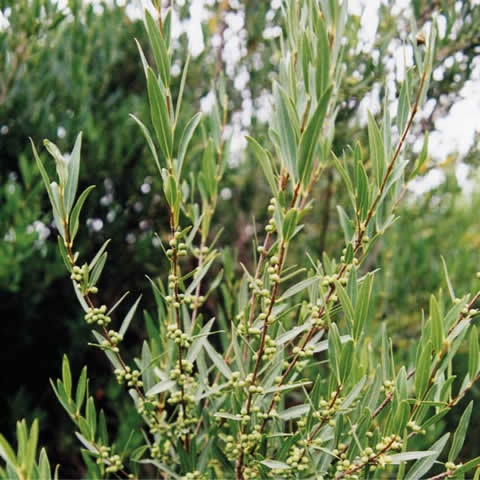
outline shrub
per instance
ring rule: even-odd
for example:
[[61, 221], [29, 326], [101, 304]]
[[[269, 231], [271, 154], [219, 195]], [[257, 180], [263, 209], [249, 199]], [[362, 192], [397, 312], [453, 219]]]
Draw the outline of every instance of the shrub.
[[[112, 306], [102, 305], [99, 280], [107, 260], [108, 240], [90, 261], [85, 262], [75, 244], [82, 208], [93, 186], [77, 195], [82, 135], [78, 136], [68, 158], [48, 139], [43, 144], [54, 159], [58, 179], [52, 183], [32, 141], [34, 155], [48, 193], [59, 235], [57, 243], [87, 324], [93, 327], [94, 346], [105, 352], [118, 382], [125, 387], [143, 424], [142, 435], [134, 431], [126, 444], [110, 443], [105, 414], [97, 409], [90, 393], [86, 366], [74, 384], [68, 358], [64, 357], [61, 378], [51, 385], [74, 424], [89, 478], [163, 476], [167, 478], [379, 478], [386, 474], [412, 479], [425, 476], [437, 461], [442, 469], [432, 478], [463, 477], [480, 463], [480, 457], [463, 464], [457, 460], [465, 439], [473, 404], [467, 406], [454, 432], [442, 432], [442, 421], [479, 379], [480, 358], [477, 329], [472, 323], [479, 294], [456, 297], [444, 266], [449, 295], [431, 295], [428, 317], [422, 316], [420, 334], [414, 348], [398, 363], [385, 328], [377, 329], [372, 296], [376, 274], [364, 266], [370, 250], [396, 219], [395, 212], [408, 179], [416, 175], [427, 158], [427, 141], [411, 169], [406, 170], [411, 156], [405, 149], [406, 138], [425, 99], [434, 60], [436, 27], [433, 22], [427, 39], [413, 31], [412, 45], [416, 64], [399, 87], [398, 106], [393, 125], [386, 95], [381, 122], [368, 114], [368, 145], [355, 144], [338, 158], [331, 150], [341, 94], [347, 24], [347, 2], [342, 2], [288, 1], [284, 8], [286, 29], [279, 71], [273, 82], [273, 102], [268, 141], [247, 138], [251, 153], [263, 169], [271, 194], [265, 233], [256, 235], [253, 265], [236, 268], [229, 249], [221, 250], [213, 219], [220, 185], [229, 156], [224, 128], [228, 103], [221, 79], [218, 83], [217, 103], [207, 123], [198, 112], [182, 128], [178, 122], [187, 75], [186, 65], [175, 102], [170, 87], [170, 12], [157, 22], [146, 10], [145, 25], [153, 49], [156, 71], [150, 67], [140, 47], [154, 133], [136, 117], [162, 181], [168, 227], [158, 238], [169, 264], [169, 273], [150, 280], [157, 307], [153, 314], [144, 312], [147, 336], [136, 359], [128, 359], [121, 345], [142, 298], [135, 300], [121, 322], [114, 317], [126, 293]], [[301, 242], [302, 229], [312, 208], [311, 191], [327, 165], [333, 166], [345, 182], [346, 203], [338, 208], [344, 247], [338, 259], [323, 253], [321, 260], [307, 253], [303, 266], [289, 265], [288, 252]], [[0, 455], [7, 466], [0, 473], [5, 478], [49, 478], [52, 472], [44, 449], [37, 458], [38, 423], [18, 422], [16, 453], [0, 435]], [[196, 175], [185, 176], [185, 165], [192, 160], [192, 137], [202, 123], [201, 161]], [[462, 344], [469, 343], [468, 371], [453, 371], [453, 358]], [[442, 454], [451, 436], [448, 455]]]

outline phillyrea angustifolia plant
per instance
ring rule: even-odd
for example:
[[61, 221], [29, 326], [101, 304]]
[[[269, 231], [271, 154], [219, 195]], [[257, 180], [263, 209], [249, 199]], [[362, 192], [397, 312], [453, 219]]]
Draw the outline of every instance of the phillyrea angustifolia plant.
[[[372, 291], [376, 272], [365, 269], [365, 261], [372, 247], [395, 220], [395, 212], [409, 179], [417, 174], [427, 158], [427, 141], [416, 159], [404, 147], [416, 115], [425, 100], [434, 59], [436, 27], [434, 23], [426, 41], [412, 36], [415, 67], [407, 71], [399, 90], [397, 111], [393, 123], [387, 97], [380, 122], [368, 114], [368, 146], [353, 145], [338, 157], [332, 150], [336, 116], [341, 107], [345, 29], [348, 22], [347, 2], [304, 0], [284, 3], [285, 35], [281, 43], [281, 60], [272, 87], [272, 106], [268, 143], [247, 136], [249, 150], [261, 166], [271, 193], [265, 232], [258, 235], [253, 270], [243, 265], [235, 271], [219, 246], [221, 239], [211, 233], [219, 189], [228, 160], [228, 101], [223, 83], [219, 82], [216, 106], [206, 119], [198, 112], [181, 128], [179, 121], [188, 67], [187, 59], [179, 93], [174, 99], [170, 89], [171, 13], [156, 21], [146, 10], [145, 24], [156, 64], [151, 67], [138, 44], [145, 75], [153, 129], [136, 117], [162, 181], [168, 224], [168, 240], [162, 244], [170, 269], [158, 279], [150, 279], [158, 312], [144, 315], [148, 337], [135, 360], [125, 356], [121, 345], [142, 298], [137, 298], [121, 323], [111, 320], [125, 293], [115, 305], [102, 305], [98, 283], [107, 259], [108, 240], [88, 263], [74, 247], [83, 206], [93, 186], [77, 194], [82, 138], [79, 134], [69, 158], [47, 139], [44, 145], [55, 161], [58, 179], [52, 183], [32, 141], [33, 152], [47, 189], [59, 235], [58, 246], [98, 348], [106, 353], [118, 382], [124, 386], [144, 424], [142, 445], [133, 449], [109, 442], [106, 419], [89, 394], [86, 367], [74, 385], [68, 359], [64, 358], [61, 378], [52, 383], [56, 396], [75, 424], [89, 478], [314, 478], [318, 479], [425, 478], [436, 462], [442, 471], [429, 478], [465, 478], [480, 462], [478, 457], [462, 465], [457, 459], [464, 442], [473, 405], [466, 407], [455, 432], [442, 432], [440, 423], [480, 378], [478, 334], [473, 322], [480, 292], [456, 298], [445, 267], [449, 298], [432, 295], [410, 363], [395, 363], [392, 345], [384, 328], [379, 336], [380, 362], [365, 331], [373, 314]], [[343, 255], [336, 259], [324, 254], [320, 260], [308, 254], [308, 269], [289, 264], [288, 250], [301, 241], [302, 229], [312, 208], [311, 192], [326, 166], [333, 165], [346, 186], [346, 203], [338, 208], [344, 239]], [[5, 478], [50, 478], [52, 473], [44, 450], [37, 459], [38, 423], [29, 430], [23, 421], [18, 426], [18, 452], [0, 436], [0, 455], [6, 464], [0, 475]], [[204, 130], [200, 169], [192, 176], [184, 173], [192, 153], [191, 142], [201, 125]], [[453, 372], [453, 358], [463, 344], [469, 344], [468, 372]], [[434, 437], [425, 448], [414, 448], [418, 437]], [[222, 261], [231, 275], [211, 274]], [[207, 297], [216, 295], [215, 313], [206, 305]]]

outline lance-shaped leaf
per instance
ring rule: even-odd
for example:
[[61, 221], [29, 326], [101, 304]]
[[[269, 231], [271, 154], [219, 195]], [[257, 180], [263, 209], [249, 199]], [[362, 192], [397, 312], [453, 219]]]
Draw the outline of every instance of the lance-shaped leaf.
[[291, 103], [286, 92], [275, 82], [274, 89], [274, 93], [276, 113], [276, 122], [279, 130], [278, 133], [278, 138], [282, 161], [290, 175], [296, 180], [297, 178], [297, 142], [296, 133], [294, 127], [294, 119], [291, 117], [293, 108], [289, 104]]
[[267, 153], [259, 143], [252, 137], [246, 136], [247, 141], [255, 155], [262, 168], [265, 175], [267, 181], [274, 196], [277, 197], [278, 195], [278, 188], [277, 184], [271, 164], [271, 160]]
[[444, 447], [447, 442], [450, 435], [451, 434], [447, 433], [431, 446], [428, 451], [435, 453], [423, 458], [418, 459], [416, 462], [407, 473], [405, 480], [417, 480], [421, 478], [431, 469]]
[[441, 350], [443, 346], [444, 338], [444, 327], [439, 305], [437, 301], [433, 295], [431, 295], [430, 300], [430, 314], [432, 323], [431, 334], [431, 338], [433, 347], [437, 355], [438, 355]]
[[461, 418], [454, 435], [448, 457], [448, 461], [451, 462], [455, 461], [464, 443], [466, 435], [473, 406], [473, 401], [471, 401], [465, 410]]
[[406, 125], [408, 116], [410, 109], [410, 102], [407, 81], [403, 81], [398, 102], [396, 121], [399, 133], [403, 133], [404, 129]]
[[156, 63], [163, 83], [165, 87], [168, 87], [170, 80], [170, 60], [168, 55], [166, 43], [160, 30], [159, 27], [147, 9], [145, 11], [146, 29], [151, 43]]
[[177, 177], [180, 178], [181, 173], [184, 161], [188, 147], [195, 131], [201, 119], [202, 113], [198, 113], [192, 117], [185, 127], [180, 141], [177, 159]]
[[161, 167], [155, 146], [151, 137], [150, 133], [148, 129], [135, 115], [131, 114], [130, 113], [130, 117], [133, 118], [140, 127], [144, 135], [151, 152], [154, 158], [157, 167], [160, 173], [161, 173]]
[[332, 86], [330, 86], [322, 96], [315, 111], [310, 119], [306, 128], [302, 135], [300, 142], [298, 154], [298, 171], [300, 180], [304, 186], [307, 186], [310, 181], [314, 160], [315, 149], [317, 145], [318, 139], [321, 133], [331, 94], [332, 90]]
[[359, 339], [364, 327], [367, 318], [369, 306], [372, 287], [372, 283], [373, 275], [368, 273], [361, 286], [358, 297], [355, 307], [353, 319], [353, 337], [356, 341]]
[[66, 215], [68, 216], [74, 203], [77, 190], [78, 186], [79, 172], [80, 168], [80, 155], [82, 139], [82, 133], [80, 132], [77, 137], [67, 165], [68, 174], [67, 181], [65, 189], [65, 203]]
[[297, 225], [298, 217], [298, 209], [293, 208], [288, 211], [283, 220], [282, 229], [282, 236], [284, 241], [287, 242], [291, 239], [295, 231]]
[[40, 159], [38, 153], [34, 144], [33, 140], [30, 138], [32, 148], [36, 162], [41, 174], [44, 183], [53, 209], [60, 218], [60, 212], [54, 198], [53, 193], [51, 187], [50, 180], [41, 160]]
[[167, 107], [166, 99], [164, 94], [155, 75], [150, 67], [147, 67], [147, 85], [152, 121], [162, 152], [166, 158], [170, 160], [172, 157], [173, 136]]
[[68, 171], [67, 162], [65, 158], [56, 145], [52, 141], [51, 143], [48, 139], [44, 139], [44, 144], [46, 148], [55, 160], [57, 173], [59, 179], [60, 185], [63, 189], [66, 186], [68, 177]]
[[124, 336], [135, 313], [139, 303], [142, 297], [142, 295], [140, 295], [130, 309], [124, 319], [120, 328], [119, 333], [122, 337]]
[[328, 35], [325, 23], [322, 17], [318, 23], [317, 42], [317, 58], [315, 70], [315, 76], [316, 92], [317, 98], [321, 98], [327, 86], [330, 72], [330, 52]]
[[90, 186], [84, 190], [78, 199], [72, 211], [69, 222], [69, 229], [70, 241], [72, 244], [78, 231], [79, 223], [79, 219], [82, 207], [87, 197], [90, 192], [96, 186]]
[[382, 184], [385, 168], [386, 158], [384, 145], [381, 133], [371, 113], [368, 111], [368, 131], [370, 154], [375, 181], [378, 187]]
[[416, 366], [415, 379], [415, 391], [417, 399], [422, 399], [423, 395], [426, 390], [428, 385], [427, 386], [430, 371], [432, 344], [429, 340], [423, 347], [419, 356], [418, 361]]
[[480, 353], [479, 352], [479, 340], [476, 326], [473, 326], [470, 334], [469, 343], [469, 352], [468, 369], [470, 380], [471, 382], [476, 378], [479, 368]]

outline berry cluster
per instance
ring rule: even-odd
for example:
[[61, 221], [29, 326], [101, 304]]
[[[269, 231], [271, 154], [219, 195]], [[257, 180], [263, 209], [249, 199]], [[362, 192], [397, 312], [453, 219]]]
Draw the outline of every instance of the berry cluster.
[[140, 379], [141, 374], [139, 370], [134, 370], [132, 371], [130, 367], [126, 365], [125, 369], [115, 369], [114, 373], [119, 384], [126, 382], [128, 387], [134, 387], [139, 388], [143, 387], [143, 383]]
[[168, 325], [167, 330], [167, 338], [168, 338], [174, 341], [174, 343], [178, 344], [182, 347], [187, 348], [191, 345], [191, 338], [185, 333], [181, 329], [177, 328], [177, 325], [173, 323], [173, 324]]
[[85, 321], [89, 324], [96, 324], [101, 327], [108, 325], [111, 321], [111, 318], [106, 314], [107, 308], [105, 304], [100, 307], [91, 307], [88, 311], [85, 316]]

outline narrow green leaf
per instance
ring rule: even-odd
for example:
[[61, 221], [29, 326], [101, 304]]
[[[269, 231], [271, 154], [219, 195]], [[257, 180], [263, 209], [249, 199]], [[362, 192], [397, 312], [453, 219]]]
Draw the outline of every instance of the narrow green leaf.
[[385, 149], [380, 131], [375, 120], [370, 112], [368, 112], [368, 135], [369, 139], [370, 153], [375, 180], [378, 187], [382, 184], [385, 168], [386, 158]]
[[405, 128], [407, 121], [410, 109], [410, 102], [407, 81], [403, 81], [398, 102], [396, 121], [399, 133], [402, 134]]
[[295, 208], [293, 208], [288, 211], [283, 220], [282, 229], [282, 236], [284, 241], [287, 242], [291, 239], [294, 233], [297, 226], [298, 216], [298, 210]]
[[95, 437], [97, 426], [97, 416], [95, 407], [93, 397], [89, 397], [87, 401], [86, 408], [86, 418], [91, 434], [91, 438], [94, 439]]
[[406, 400], [402, 400], [399, 405], [396, 412], [391, 412], [395, 414], [394, 415], [393, 427], [393, 431], [398, 432], [402, 434], [408, 422], [410, 414], [410, 406]]
[[415, 379], [415, 391], [417, 399], [422, 399], [427, 387], [427, 384], [430, 372], [431, 358], [432, 344], [429, 340], [423, 347], [420, 354], [418, 362], [416, 366]]
[[69, 362], [68, 357], [64, 354], [62, 362], [62, 378], [65, 390], [69, 398], [71, 397], [72, 385], [72, 380]]
[[211, 360], [222, 374], [228, 379], [231, 379], [232, 373], [225, 361], [217, 351], [213, 347], [207, 340], [203, 345], [203, 346]]
[[350, 326], [353, 325], [354, 319], [354, 311], [353, 306], [349, 297], [344, 287], [336, 280], [335, 281], [336, 292], [339, 299], [347, 321]]
[[422, 168], [424, 165], [428, 157], [428, 131], [426, 131], [424, 137], [424, 141], [421, 152], [419, 154], [415, 162], [413, 170], [411, 174], [410, 175], [409, 180], [411, 180], [417, 176], [422, 170]]
[[192, 343], [188, 351], [187, 355], [187, 359], [191, 362], [195, 362], [199, 353], [205, 342], [209, 334], [215, 320], [214, 317], [205, 324]]
[[447, 267], [445, 260], [443, 256], [441, 256], [442, 263], [445, 277], [448, 288], [448, 289], [452, 302], [455, 301], [456, 297], [450, 280]]
[[73, 245], [73, 242], [77, 233], [79, 225], [79, 219], [81, 210], [86, 199], [90, 192], [95, 186], [92, 185], [85, 189], [79, 197], [72, 211], [69, 221], [69, 229], [70, 241]]
[[279, 470], [287, 470], [293, 468], [287, 464], [286, 463], [274, 460], [264, 460], [260, 462], [260, 463], [272, 469]]
[[50, 465], [46, 452], [45, 448], [42, 448], [40, 452], [38, 466], [38, 478], [41, 479], [51, 479], [52, 477]]
[[454, 462], [459, 454], [463, 446], [465, 439], [473, 407], [473, 399], [468, 405], [461, 417], [460, 421], [454, 434], [451, 447], [448, 456], [448, 462]]
[[272, 193], [276, 199], [278, 196], [278, 187], [273, 171], [271, 164], [271, 159], [261, 145], [253, 138], [249, 136], [246, 136], [247, 141], [254, 153], [263, 170], [264, 174], [269, 185]]
[[449, 433], [444, 435], [427, 450], [431, 452], [435, 452], [434, 454], [424, 458], [418, 459], [415, 464], [411, 467], [406, 476], [404, 480], [418, 480], [424, 476], [432, 467], [445, 446], [447, 442], [450, 435]]
[[306, 404], [302, 404], [300, 405], [296, 405], [285, 410], [279, 413], [279, 418], [284, 421], [287, 421], [293, 419], [299, 418], [309, 412], [311, 408], [310, 405]]
[[294, 108], [289, 105], [290, 101], [287, 94], [279, 84], [275, 83], [273, 88], [274, 92], [276, 115], [276, 120], [279, 130], [279, 138], [281, 153], [281, 159], [290, 175], [295, 181], [298, 179], [297, 166], [297, 142], [296, 133], [294, 127], [295, 118], [291, 118], [292, 115], [291, 110]]
[[79, 412], [83, 403], [85, 398], [85, 394], [87, 390], [87, 381], [88, 383], [87, 374], [87, 367], [85, 366], [82, 370], [77, 386], [76, 390], [75, 401], [77, 413]]
[[195, 274], [193, 281], [192, 281], [188, 287], [185, 292], [185, 296], [187, 296], [191, 294], [195, 289], [199, 283], [207, 273], [216, 257], [212, 257], [208, 262], [204, 264], [199, 272]]
[[317, 60], [315, 68], [315, 76], [316, 92], [317, 98], [321, 98], [327, 88], [330, 72], [330, 50], [327, 29], [323, 18], [318, 22], [317, 41]]
[[479, 341], [477, 329], [475, 325], [472, 327], [469, 339], [469, 352], [468, 369], [470, 381], [474, 381], [477, 375], [479, 368], [480, 353], [479, 350]]
[[53, 209], [55, 210], [57, 215], [60, 217], [61, 215], [59, 210], [54, 199], [50, 184], [50, 179], [49, 181], [48, 175], [44, 167], [42, 162], [39, 157], [32, 138], [30, 138], [32, 148], [37, 165], [38, 169], [39, 169], [44, 183]]
[[343, 346], [340, 358], [340, 378], [341, 384], [344, 384], [352, 370], [352, 363], [354, 359], [354, 344], [353, 340], [348, 340]]
[[161, 167], [156, 148], [152, 139], [150, 133], [148, 129], [135, 115], [131, 114], [129, 114], [132, 119], [139, 125], [144, 135], [151, 152], [154, 158], [155, 163], [160, 173], [161, 173]]
[[111, 239], [107, 239], [91, 261], [88, 266], [88, 270], [91, 271], [95, 266], [99, 260], [102, 256], [105, 250], [109, 243], [110, 243]]
[[304, 386], [310, 385], [313, 383], [310, 381], [304, 381], [306, 382], [301, 382], [293, 384], [288, 384], [276, 387], [272, 387], [265, 390], [264, 392], [265, 396], [267, 394], [276, 393], [282, 391], [298, 388]]
[[32, 424], [28, 437], [25, 458], [23, 464], [24, 468], [26, 472], [26, 477], [29, 478], [30, 477], [34, 467], [37, 448], [38, 442], [39, 428], [38, 419], [35, 419]]
[[177, 98], [176, 106], [175, 111], [175, 117], [174, 121], [176, 126], [179, 118], [185, 85], [191, 56], [189, 51], [187, 56], [183, 70], [179, 91]]
[[234, 421], [238, 421], [238, 422], [242, 421], [242, 416], [238, 415], [234, 415], [226, 412], [216, 412], [215, 414], [214, 412], [214, 417], [221, 418], [223, 418]]
[[337, 209], [339, 216], [340, 223], [344, 234], [345, 243], [348, 244], [352, 240], [354, 232], [352, 225], [352, 223], [350, 219], [344, 210], [340, 205], [337, 205]]
[[60, 185], [65, 188], [68, 179], [68, 175], [67, 162], [64, 156], [56, 145], [52, 142], [47, 139], [44, 140], [44, 145], [55, 161], [57, 173]]
[[318, 281], [318, 277], [316, 276], [312, 276], [297, 283], [293, 285], [284, 292], [281, 297], [281, 301], [285, 300], [301, 292], [313, 284], [317, 281]]
[[58, 235], [57, 238], [58, 245], [60, 253], [61, 253], [62, 259], [66, 267], [69, 272], [72, 272], [72, 268], [73, 268], [70, 260], [67, 248], [65, 247], [65, 243], [61, 235]]
[[436, 354], [438, 355], [442, 349], [445, 336], [444, 332], [444, 328], [443, 319], [442, 319], [439, 305], [434, 295], [430, 295], [430, 314], [432, 322], [431, 335], [432, 333], [432, 345], [434, 349]]
[[201, 113], [198, 113], [192, 117], [185, 127], [179, 144], [178, 156], [177, 161], [178, 161], [177, 170], [177, 178], [180, 178], [187, 150], [194, 133], [201, 119], [202, 115]]
[[100, 259], [95, 265], [91, 273], [89, 280], [89, 286], [95, 286], [97, 283], [99, 279], [105, 265], [108, 254], [106, 253], [108, 252], [104, 252]]
[[410, 451], [391, 455], [391, 464], [397, 465], [405, 461], [409, 461], [416, 460], [431, 456], [436, 454], [438, 452], [432, 451]]
[[[458, 476], [463, 474], [480, 465], [480, 456], [479, 456], [463, 464], [459, 465], [457, 469], [455, 470], [455, 474], [458, 478]], [[478, 469], [477, 467], [477, 471], [479, 471]]]
[[122, 323], [119, 333], [122, 337], [124, 336], [126, 332], [135, 313], [139, 303], [142, 297], [142, 295], [140, 295], [137, 299], [136, 301], [129, 310]]
[[354, 193], [353, 185], [350, 177], [345, 167], [335, 154], [331, 154], [336, 167], [342, 178], [343, 179], [348, 191], [352, 196]]
[[82, 133], [80, 132], [77, 137], [67, 165], [68, 171], [68, 176], [67, 183], [65, 189], [65, 203], [66, 215], [68, 216], [74, 203], [75, 198], [78, 186], [79, 173], [80, 167], [80, 155], [82, 139]]
[[13, 468], [16, 469], [16, 458], [15, 454], [13, 450], [7, 441], [1, 433], [0, 435], [0, 457], [8, 464]]
[[162, 153], [170, 161], [172, 158], [173, 139], [172, 130], [168, 113], [166, 99], [164, 94], [161, 89], [157, 79], [151, 68], [147, 66], [147, 87], [150, 104], [150, 108], [152, 121]]
[[145, 16], [147, 33], [151, 44], [158, 70], [164, 86], [167, 88], [170, 82], [170, 59], [167, 50], [167, 46], [159, 27], [147, 9], [145, 11]]
[[309, 184], [313, 165], [315, 150], [320, 133], [321, 134], [324, 121], [331, 95], [333, 88], [331, 85], [322, 96], [301, 137], [298, 152], [298, 171], [300, 180], [305, 187]]
[[176, 386], [176, 382], [173, 380], [163, 380], [155, 385], [145, 393], [146, 397], [153, 396], [168, 390], [170, 391], [171, 390]]
[[353, 339], [358, 340], [362, 333], [367, 317], [369, 308], [372, 286], [373, 275], [369, 273], [361, 285], [357, 301], [355, 308], [353, 319]]

